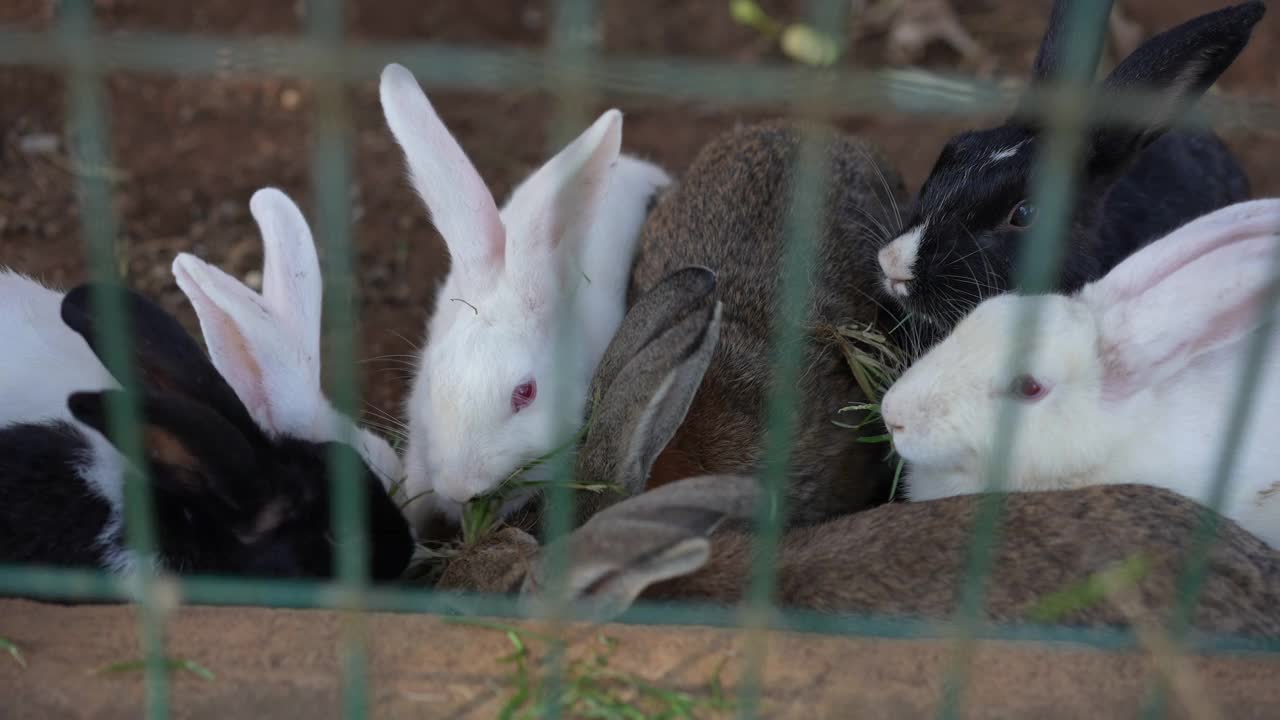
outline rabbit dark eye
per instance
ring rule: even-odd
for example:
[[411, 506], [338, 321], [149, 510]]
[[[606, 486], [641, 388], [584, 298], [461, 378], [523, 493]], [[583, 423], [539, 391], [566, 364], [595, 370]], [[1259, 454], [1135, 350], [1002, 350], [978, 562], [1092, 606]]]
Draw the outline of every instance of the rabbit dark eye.
[[531, 379], [520, 384], [512, 391], [511, 400], [511, 404], [513, 412], [517, 413], [531, 404], [536, 397], [537, 391], [536, 380]]
[[1029, 201], [1024, 200], [1020, 203], [1012, 210], [1008, 220], [1009, 225], [1016, 228], [1026, 228], [1033, 224], [1037, 211], [1035, 206]]
[[1024, 374], [1017, 377], [1012, 381], [1009, 390], [1012, 395], [1018, 398], [1026, 400], [1036, 400], [1044, 396], [1047, 391], [1044, 385], [1031, 375]]

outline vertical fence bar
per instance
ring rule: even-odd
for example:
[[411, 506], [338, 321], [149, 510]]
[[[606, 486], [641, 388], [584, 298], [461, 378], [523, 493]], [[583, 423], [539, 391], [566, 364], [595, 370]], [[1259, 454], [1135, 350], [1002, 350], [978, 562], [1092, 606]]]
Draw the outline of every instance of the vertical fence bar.
[[[806, 130], [801, 136], [783, 229], [783, 254], [778, 308], [772, 329], [773, 369], [766, 405], [761, 497], [756, 512], [751, 574], [742, 623], [747, 633], [744, 666], [738, 697], [738, 715], [741, 719], [758, 717], [767, 647], [766, 629], [772, 613], [776, 584], [777, 554], [789, 512], [787, 492], [798, 397], [796, 391], [810, 330], [807, 315], [811, 297], [810, 279], [813, 275], [814, 261], [828, 213], [838, 212], [838, 207], [827, 207], [826, 201], [832, 180], [823, 152], [824, 144]], [[830, 0], [809, 0], [806, 7], [813, 26], [831, 38], [841, 37], [847, 25], [848, 3]], [[825, 121], [829, 109], [817, 91], [807, 94], [808, 100], [796, 109], [801, 121]], [[819, 87], [835, 72], [815, 70], [804, 76], [811, 89]]]
[[[1040, 220], [1030, 233], [1027, 251], [1019, 260], [1014, 283], [1029, 295], [1049, 291], [1058, 272], [1064, 245], [1064, 232], [1073, 205], [1087, 113], [1093, 102], [1078, 102], [1095, 76], [1112, 0], [1081, 0], [1071, 4], [1054, 2], [1054, 12], [1064, 11], [1058, 70], [1053, 83], [1069, 95], [1054, 96], [1050, 115], [1043, 120], [1048, 132], [1034, 171], [1032, 189]], [[991, 466], [988, 470], [986, 494], [980, 497], [956, 620], [959, 635], [944, 687], [939, 713], [940, 718], [958, 718], [963, 706], [963, 695], [971, 671], [976, 626], [981, 623], [988, 578], [999, 539], [999, 524], [1003, 506], [1002, 492], [1006, 487], [1021, 407], [1016, 403], [1004, 403], [997, 418], [996, 439]], [[1041, 302], [1026, 303], [1019, 314], [1006, 365], [1012, 377], [1024, 371], [1038, 329]]]
[[[566, 70], [553, 80], [551, 88], [556, 102], [555, 113], [548, 135], [548, 157], [557, 152], [588, 126], [588, 110], [592, 95], [585, 83], [585, 74], [595, 53], [597, 4], [589, 0], [556, 0], [553, 7], [554, 15], [547, 53]], [[548, 576], [552, 578], [550, 619], [557, 624], [566, 618], [569, 585], [567, 543], [554, 542], [571, 531], [575, 497], [570, 485], [574, 480], [571, 453], [558, 453], [550, 462], [550, 477], [566, 481], [551, 483], [547, 489], [544, 516], [546, 538], [552, 543], [546, 560]], [[557, 404], [565, 402], [568, 383], [576, 382], [571, 358], [579, 349], [581, 333], [575, 319], [571, 315], [569, 321], [557, 323], [558, 337], [553, 352], [556, 377], [548, 400]], [[560, 641], [552, 646], [548, 660], [549, 675], [543, 716], [553, 720], [561, 715], [560, 697], [565, 666], [564, 647]], [[559, 218], [582, 210], [565, 202], [566, 194], [560, 194], [551, 212]], [[557, 313], [571, 313], [572, 302], [560, 302]], [[551, 413], [557, 417], [566, 410], [556, 406]]]
[[[1280, 242], [1271, 263], [1272, 280], [1260, 302], [1263, 321], [1247, 344], [1246, 355], [1241, 362], [1241, 373], [1232, 402], [1233, 411], [1228, 422], [1228, 429], [1215, 464], [1212, 487], [1202, 510], [1202, 519], [1194, 533], [1187, 561], [1178, 584], [1178, 602], [1172, 618], [1171, 633], [1176, 649], [1181, 649], [1190, 626], [1201, 591], [1207, 578], [1209, 554], [1218, 538], [1217, 532], [1223, 518], [1220, 513], [1233, 477], [1238, 457], [1253, 409], [1257, 404], [1257, 389], [1265, 371], [1272, 349], [1277, 318], [1277, 306], [1280, 301]], [[1164, 717], [1168, 684], [1164, 676], [1156, 676], [1143, 713], [1144, 718]], [[1280, 235], [1280, 226], [1274, 231]]]
[[[313, 76], [317, 97], [311, 166], [318, 239], [324, 250], [323, 319], [329, 343], [323, 367], [328, 368], [333, 402], [338, 412], [355, 419], [359, 417], [359, 391], [355, 369], [356, 317], [351, 306], [354, 301], [353, 252], [351, 240], [349, 123], [344, 85], [344, 4], [342, 0], [310, 0], [306, 32], [313, 43], [331, 49], [323, 53], [325, 70]], [[368, 584], [369, 520], [356, 453], [336, 449], [330, 460], [332, 522], [337, 543], [336, 574], [345, 610], [342, 665], [343, 679], [343, 716], [351, 719], [365, 718], [368, 712], [367, 641], [363, 606]], [[341, 423], [339, 442], [353, 449], [357, 444], [351, 428]]]
[[168, 680], [164, 652], [164, 618], [156, 588], [155, 569], [156, 539], [153, 502], [141, 444], [139, 400], [133, 390], [135, 373], [129, 345], [132, 329], [119, 286], [121, 281], [116, 250], [117, 228], [108, 171], [111, 161], [102, 79], [95, 72], [93, 0], [73, 0], [60, 7], [59, 31], [66, 46], [78, 49], [68, 77], [68, 149], [77, 165], [76, 182], [82, 229], [91, 275], [100, 290], [91, 299], [105, 366], [125, 391], [108, 399], [107, 410], [111, 442], [128, 460], [124, 475], [124, 535], [135, 561], [132, 570], [133, 596], [140, 601], [139, 618], [144, 660], [146, 718], [166, 718], [169, 710]]

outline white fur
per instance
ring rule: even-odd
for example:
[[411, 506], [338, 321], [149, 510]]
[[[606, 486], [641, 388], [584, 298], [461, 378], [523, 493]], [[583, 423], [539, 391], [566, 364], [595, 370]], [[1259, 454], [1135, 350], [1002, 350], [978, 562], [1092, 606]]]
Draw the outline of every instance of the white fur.
[[[413, 182], [450, 250], [451, 270], [439, 291], [408, 407], [410, 435], [406, 458], [408, 495], [424, 498], [410, 511], [418, 523], [431, 505], [455, 514], [461, 503], [498, 485], [516, 468], [569, 440], [581, 422], [589, 381], [625, 310], [625, 294], [639, 233], [651, 197], [671, 180], [660, 168], [620, 154], [622, 116], [612, 109], [520, 185], [499, 212], [485, 184], [431, 106], [410, 72], [399, 65], [389, 65], [382, 74], [381, 99], [388, 125], [404, 151]], [[538, 383], [538, 396], [530, 406], [513, 415], [510, 400], [513, 389], [530, 377]], [[572, 349], [558, 358], [557, 346]]]
[[250, 210], [260, 228], [264, 245], [263, 292], [257, 293], [223, 271], [186, 252], [176, 257], [172, 268], [176, 281], [195, 309], [214, 366], [227, 381], [262, 429], [273, 436], [288, 436], [315, 442], [350, 441], [388, 488], [403, 478], [403, 465], [388, 443], [335, 410], [322, 392], [320, 356], [322, 277], [312, 234], [299, 208], [282, 192], [271, 187], [257, 191], [250, 200]]
[[52, 419], [73, 421], [67, 405], [68, 395], [78, 391], [92, 391], [118, 388], [116, 383], [82, 337], [61, 320], [62, 293], [49, 289], [22, 275], [0, 268], [0, 337], [4, 338], [4, 351], [0, 355], [0, 425]]
[[[1040, 400], [1022, 402], [1011, 460], [1010, 490], [1034, 490], [1132, 482], [1162, 486], [1200, 501], [1207, 501], [1232, 412], [1246, 351], [1258, 330], [1260, 304], [1280, 241], [1280, 199], [1235, 204], [1194, 221], [1138, 252], [1074, 296], [1043, 296], [1039, 331], [1025, 368], [1049, 390]], [[995, 444], [997, 418], [1013, 378], [1007, 365], [1010, 337], [1030, 298], [1005, 295], [985, 301], [957, 326], [952, 335], [913, 365], [884, 396], [882, 410], [899, 453], [908, 461], [910, 498], [920, 500], [982, 491]], [[1280, 334], [1270, 339], [1270, 352], [1239, 449], [1222, 512], [1273, 546], [1280, 546], [1280, 505], [1275, 497], [1280, 446], [1273, 438], [1280, 417]]]
[[121, 534], [123, 499], [122, 479], [125, 460], [103, 435], [72, 417], [67, 400], [72, 393], [120, 389], [118, 384], [82, 337], [61, 320], [61, 305], [64, 294], [45, 287], [25, 276], [0, 268], [0, 337], [5, 338], [5, 347], [0, 356], [0, 426], [63, 420], [82, 432], [90, 448], [79, 464], [79, 475], [88, 488], [110, 504], [111, 512], [97, 540], [106, 568], [126, 573], [136, 567], [136, 558], [124, 547]]
[[894, 297], [906, 297], [910, 293], [909, 282], [915, 278], [914, 269], [923, 235], [927, 227], [927, 222], [908, 230], [883, 247], [877, 255], [884, 277], [884, 287]]
[[993, 164], [1016, 156], [1020, 150], [1028, 141], [1025, 140], [1015, 145], [1006, 147], [993, 152], [988, 159], [987, 164]]

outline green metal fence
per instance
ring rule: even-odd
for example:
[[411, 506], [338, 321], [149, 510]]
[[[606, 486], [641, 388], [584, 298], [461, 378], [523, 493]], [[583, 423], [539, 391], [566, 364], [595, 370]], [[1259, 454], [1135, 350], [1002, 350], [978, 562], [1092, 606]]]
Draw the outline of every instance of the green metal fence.
[[[556, 0], [549, 43], [543, 51], [455, 46], [430, 42], [407, 44], [351, 42], [344, 37], [342, 0], [309, 0], [303, 34], [260, 38], [138, 33], [117, 37], [95, 29], [92, 0], [65, 0], [55, 29], [37, 32], [0, 26], [0, 64], [59, 68], [68, 76], [69, 132], [87, 166], [110, 167], [102, 86], [103, 76], [120, 70], [177, 75], [235, 73], [307, 79], [318, 92], [312, 166], [317, 238], [326, 255], [326, 331], [336, 339], [325, 361], [333, 374], [337, 410], [358, 417], [353, 315], [346, 301], [353, 283], [348, 189], [351, 167], [344, 86], [375, 77], [387, 62], [403, 63], [430, 89], [547, 90], [560, 101], [550, 145], [556, 150], [582, 127], [591, 98], [601, 94], [702, 100], [727, 106], [790, 105], [797, 114], [818, 118], [875, 108], [902, 114], [967, 116], [1011, 109], [1014, 96], [993, 82], [909, 72], [746, 65], [682, 58], [645, 59], [598, 54], [591, 36], [599, 5], [591, 0]], [[147, 718], [168, 715], [168, 689], [161, 622], [176, 592], [183, 602], [350, 609], [344, 664], [344, 712], [347, 717], [365, 717], [369, 705], [361, 611], [457, 613], [459, 607], [428, 590], [372, 588], [366, 584], [364, 503], [348, 454], [332, 479], [333, 529], [340, 549], [333, 583], [139, 575], [129, 581], [89, 571], [0, 566], [0, 593], [136, 600], [146, 659]], [[1118, 650], [1135, 645], [1130, 631], [991, 625], [980, 616], [1002, 509], [1000, 494], [985, 495], [975, 524], [959, 613], [948, 623], [772, 610], [774, 567], [756, 561], [746, 608], [636, 605], [620, 622], [771, 628], [874, 637], [954, 637], [958, 640], [940, 714], [955, 718], [961, 706], [975, 638], [1077, 643]], [[1050, 129], [1048, 149], [1036, 173], [1035, 198], [1042, 215], [1017, 278], [1030, 290], [1048, 287], [1059, 260], [1085, 124], [1096, 119], [1136, 119], [1145, 98], [1100, 103], [1086, 84], [1093, 78], [1111, 2], [1079, 0], [1067, 17], [1065, 70], [1061, 87], [1032, 90], [1030, 107], [1039, 108]], [[803, 148], [789, 223], [781, 307], [777, 324], [776, 392], [770, 397], [757, 558], [770, 558], [780, 539], [783, 490], [791, 429], [789, 391], [800, 369], [800, 329], [815, 238], [821, 163], [813, 147]], [[1184, 635], [1202, 581], [1218, 515], [1207, 511], [1186, 566], [1175, 638], [1203, 652], [1280, 651], [1280, 641]], [[114, 279], [115, 223], [108, 180], [96, 174], [77, 175], [85, 245], [94, 279]], [[1249, 351], [1209, 507], [1220, 507], [1266, 349], [1261, 332]], [[129, 545], [144, 556], [156, 545], [147, 479], [136, 475], [125, 482]], [[1208, 103], [1203, 112], [1183, 122], [1280, 127], [1274, 106]], [[109, 409], [113, 441], [132, 459], [141, 458], [137, 403], [127, 395]], [[992, 488], [1003, 487], [1018, 426], [1016, 404], [1010, 404], [995, 430], [1002, 441], [988, 479]], [[811, 24], [840, 37], [851, 4], [845, 0], [809, 0]], [[563, 535], [570, 528], [572, 495], [566, 486], [553, 485], [547, 505], [549, 537]], [[754, 717], [765, 645], [751, 643], [739, 712]], [[107, 366], [122, 381], [131, 375], [124, 331], [105, 333]], [[1010, 344], [1009, 364], [1022, 363], [1039, 318], [1034, 304]], [[94, 299], [105, 327], [126, 330], [122, 299], [113, 292]], [[467, 611], [484, 615], [518, 615], [511, 598], [475, 596]], [[1162, 714], [1163, 688], [1156, 686], [1147, 707], [1149, 717]], [[555, 617], [572, 618], [572, 606], [551, 608]]]

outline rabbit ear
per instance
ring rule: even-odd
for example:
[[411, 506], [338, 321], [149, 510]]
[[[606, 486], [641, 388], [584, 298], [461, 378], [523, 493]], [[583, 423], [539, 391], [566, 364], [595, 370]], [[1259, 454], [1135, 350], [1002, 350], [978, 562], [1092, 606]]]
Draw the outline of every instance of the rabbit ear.
[[591, 397], [596, 401], [590, 420], [590, 430], [579, 451], [577, 474], [581, 481], [613, 484], [610, 493], [584, 494], [578, 517], [585, 518], [615, 497], [627, 497], [642, 492], [655, 459], [676, 432], [698, 389], [718, 342], [721, 313], [720, 302], [708, 302], [715, 285], [714, 275], [704, 268], [690, 267], [671, 274], [637, 302], [626, 315], [605, 356], [592, 383]]
[[[603, 511], [562, 541], [569, 556], [568, 579], [570, 598], [588, 601], [595, 608], [598, 619], [607, 620], [626, 610], [646, 588], [657, 582], [687, 575], [703, 567], [711, 555], [710, 535], [726, 520], [750, 518], [759, 495], [758, 483], [752, 478], [737, 476], [702, 476], [681, 480], [621, 502]], [[533, 562], [523, 588], [536, 601], [538, 592], [550, 584], [544, 559], [554, 551], [550, 546]]]
[[320, 314], [322, 282], [313, 240], [306, 222], [297, 206], [283, 193], [273, 188], [257, 191], [250, 201], [251, 211], [260, 228], [264, 243], [264, 298], [228, 274], [185, 252], [175, 259], [172, 270], [178, 285], [194, 308], [214, 365], [232, 387], [260, 426], [275, 434], [309, 435], [315, 424], [328, 420], [321, 405], [320, 350]]
[[[1038, 81], [1053, 80], [1062, 62], [1063, 48], [1062, 37], [1069, 4], [1068, 0], [1054, 0], [1045, 32], [1033, 63], [1032, 78]], [[1108, 1], [1104, 7], [1099, 7], [1096, 12], [1110, 11], [1112, 2]]]
[[[130, 351], [135, 383], [131, 390], [181, 397], [213, 409], [242, 430], [254, 426], [244, 406], [191, 337], [174, 317], [137, 293], [119, 287], [116, 292], [122, 293], [125, 313], [133, 341], [127, 344]], [[94, 353], [104, 362], [99, 319], [93, 311], [94, 296], [107, 290], [103, 285], [87, 284], [71, 289], [62, 300], [61, 316], [65, 324], [84, 338]]]
[[1199, 218], [1130, 256], [1101, 280], [1081, 290], [1080, 297], [1091, 309], [1099, 326], [1104, 395], [1109, 398], [1123, 398], [1167, 380], [1201, 354], [1239, 340], [1260, 326], [1262, 305], [1273, 283], [1273, 259], [1280, 242], [1280, 200], [1258, 200], [1233, 205]]
[[319, 386], [320, 370], [320, 350], [323, 292], [323, 281], [314, 239], [302, 212], [286, 194], [275, 188], [264, 188], [254, 193], [250, 200], [250, 210], [259, 227], [264, 244], [263, 297], [282, 335], [300, 352], [301, 369]]
[[1108, 91], [1144, 90], [1158, 92], [1159, 101], [1144, 104], [1144, 117], [1139, 123], [1105, 128], [1095, 133], [1089, 169], [1097, 175], [1122, 170], [1134, 156], [1164, 134], [1169, 128], [1230, 66], [1247, 45], [1254, 27], [1265, 14], [1265, 5], [1259, 1], [1244, 3], [1200, 16], [1149, 39], [1116, 67], [1103, 84]]
[[171, 268], [178, 285], [193, 306], [213, 362], [261, 428], [278, 435], [282, 429], [272, 402], [287, 402], [299, 398], [296, 393], [272, 392], [272, 386], [295, 386], [297, 380], [287, 371], [298, 364], [298, 358], [278, 355], [276, 342], [262, 342], [276, 331], [276, 325], [263, 299], [230, 275], [190, 254], [180, 253]]
[[389, 64], [381, 73], [380, 100], [388, 126], [404, 152], [413, 184], [426, 206], [433, 222], [447, 244], [453, 265], [468, 289], [477, 290], [489, 287], [500, 275], [504, 265], [506, 233], [493, 198], [485, 183], [437, 114], [410, 71], [397, 64]]
[[579, 257], [583, 243], [609, 188], [610, 173], [619, 156], [621, 142], [622, 114], [614, 109], [605, 112], [585, 131], [524, 181], [514, 192], [504, 211], [510, 223], [519, 225], [522, 233], [509, 239], [509, 260], [512, 271], [539, 278], [545, 278], [546, 260], [553, 257], [573, 261]]

